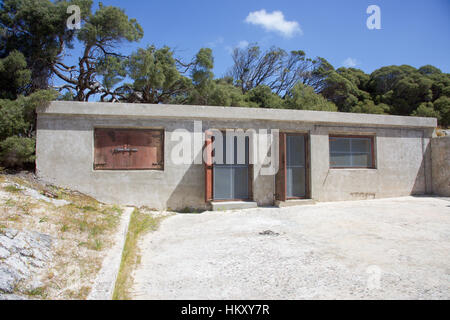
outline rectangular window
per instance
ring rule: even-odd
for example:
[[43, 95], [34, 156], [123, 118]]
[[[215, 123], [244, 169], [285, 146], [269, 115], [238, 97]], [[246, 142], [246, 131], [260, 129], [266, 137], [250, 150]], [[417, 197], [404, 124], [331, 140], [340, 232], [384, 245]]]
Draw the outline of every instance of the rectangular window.
[[94, 170], [163, 170], [164, 166], [164, 134], [163, 130], [147, 129], [131, 129], [97, 128], [94, 132]]
[[330, 168], [375, 168], [374, 153], [374, 137], [370, 136], [329, 136], [330, 162]]
[[[248, 200], [251, 196], [250, 184], [252, 183], [251, 174], [252, 167], [249, 162], [249, 137], [244, 137], [242, 140], [235, 136], [230, 139], [224, 133], [222, 144], [222, 152], [216, 152], [219, 150], [214, 150], [213, 163], [213, 194], [214, 200]], [[215, 147], [220, 148], [219, 144]]]

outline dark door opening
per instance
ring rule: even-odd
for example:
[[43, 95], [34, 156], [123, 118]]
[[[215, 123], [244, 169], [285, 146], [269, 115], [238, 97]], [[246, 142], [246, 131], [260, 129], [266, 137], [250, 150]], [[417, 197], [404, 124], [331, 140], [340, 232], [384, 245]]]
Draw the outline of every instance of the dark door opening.
[[293, 198], [305, 198], [306, 194], [306, 163], [305, 140], [305, 135], [286, 135], [286, 186], [287, 190], [286, 195], [288, 199]]
[[279, 148], [279, 170], [276, 176], [276, 200], [283, 201], [291, 199], [304, 199], [308, 197], [308, 177], [309, 173], [308, 160], [308, 152], [307, 135], [303, 134], [280, 133]]

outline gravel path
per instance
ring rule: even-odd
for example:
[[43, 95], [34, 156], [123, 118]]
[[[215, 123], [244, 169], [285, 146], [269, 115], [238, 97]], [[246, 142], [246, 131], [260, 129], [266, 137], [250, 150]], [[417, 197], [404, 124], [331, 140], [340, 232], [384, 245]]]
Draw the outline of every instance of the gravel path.
[[450, 200], [440, 198], [406, 197], [389, 199], [331, 203], [278, 209], [274, 208], [263, 208], [199, 214], [180, 214], [167, 218], [156, 232], [146, 235], [141, 244], [142, 260], [134, 274], [135, 281], [131, 296], [136, 299], [450, 299]]

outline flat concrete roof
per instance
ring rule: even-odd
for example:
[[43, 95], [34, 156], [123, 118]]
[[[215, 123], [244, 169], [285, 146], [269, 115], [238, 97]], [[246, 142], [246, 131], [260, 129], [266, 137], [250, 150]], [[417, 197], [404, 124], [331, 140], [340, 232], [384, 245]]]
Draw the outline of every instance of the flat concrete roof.
[[205, 120], [222, 120], [245, 121], [259, 120], [295, 122], [334, 125], [349, 125], [387, 127], [432, 128], [437, 127], [437, 118], [431, 118], [403, 116], [380, 115], [300, 110], [257, 108], [227, 107], [184, 105], [150, 104], [120, 103], [93, 102], [54, 101], [46, 108], [38, 108], [37, 113], [50, 115], [118, 117], [127, 118], [159, 118]]

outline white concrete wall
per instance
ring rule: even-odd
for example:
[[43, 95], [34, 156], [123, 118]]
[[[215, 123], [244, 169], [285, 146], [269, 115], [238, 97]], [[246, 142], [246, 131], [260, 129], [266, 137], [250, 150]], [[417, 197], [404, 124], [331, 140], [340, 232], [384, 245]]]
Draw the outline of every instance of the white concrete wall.
[[[114, 114], [119, 110], [115, 104], [89, 104], [94, 110], [80, 112], [80, 103], [58, 103], [38, 112], [37, 149], [37, 173], [44, 181], [83, 192], [105, 202], [133, 205], [144, 205], [157, 209], [207, 208], [204, 198], [204, 169], [202, 164], [175, 165], [171, 160], [170, 154], [176, 142], [171, 140], [174, 130], [184, 128], [192, 134], [194, 115], [188, 116], [191, 106], [184, 106], [185, 111], [176, 115], [171, 115], [152, 117], [147, 114], [142, 117], [134, 115]], [[345, 200], [390, 197], [431, 192], [431, 175], [430, 140], [433, 130], [433, 123], [430, 119], [414, 118], [411, 122], [403, 117], [382, 117], [362, 115], [364, 126], [345, 122], [345, 115], [336, 116], [331, 113], [313, 112], [315, 122], [291, 121], [276, 116], [279, 110], [271, 110], [274, 121], [265, 119], [251, 120], [237, 112], [242, 108], [228, 108], [232, 114], [214, 113], [214, 107], [209, 107], [210, 119], [202, 117], [203, 130], [212, 128], [277, 129], [284, 131], [309, 133], [310, 137], [311, 198], [322, 201]], [[140, 128], [163, 128], [165, 132], [165, 160], [164, 171], [93, 171], [93, 131], [95, 127]], [[336, 134], [375, 134], [376, 169], [329, 169], [329, 133]], [[273, 205], [275, 191], [274, 176], [260, 176], [260, 164], [255, 164], [253, 187], [255, 201], [260, 205]], [[330, 124], [319, 120], [330, 114], [334, 117]], [[112, 106], [117, 110], [109, 113], [107, 109]], [[245, 109], [245, 112], [257, 111], [260, 109]]]
[[[431, 179], [430, 138], [431, 132], [417, 129], [336, 127], [320, 126], [311, 133], [312, 167], [312, 197], [320, 201], [328, 201], [366, 199], [394, 197], [415, 194], [431, 193]], [[374, 147], [376, 169], [337, 169], [329, 168], [329, 134], [366, 134], [375, 136]]]
[[433, 193], [440, 196], [450, 197], [450, 135], [445, 137], [441, 137], [433, 138], [431, 143], [432, 149], [432, 182]]

